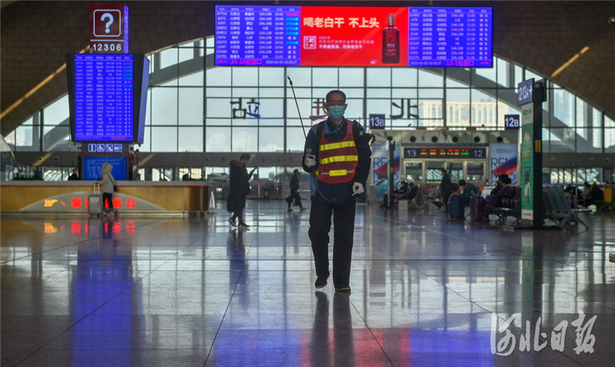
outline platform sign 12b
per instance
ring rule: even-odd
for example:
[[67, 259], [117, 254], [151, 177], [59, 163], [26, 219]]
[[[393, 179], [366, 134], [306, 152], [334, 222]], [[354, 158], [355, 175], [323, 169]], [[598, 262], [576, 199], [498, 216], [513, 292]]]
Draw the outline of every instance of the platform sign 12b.
[[102, 4], [98, 3], [90, 5], [90, 45], [92, 53], [117, 53], [121, 54], [128, 53], [128, 7], [123, 4], [114, 3], [110, 4]]
[[516, 114], [514, 115], [506, 115], [504, 116], [505, 122], [505, 130], [519, 130], [520, 126], [520, 115]]
[[385, 115], [383, 114], [371, 114], [369, 115], [370, 125], [370, 129], [385, 129]]

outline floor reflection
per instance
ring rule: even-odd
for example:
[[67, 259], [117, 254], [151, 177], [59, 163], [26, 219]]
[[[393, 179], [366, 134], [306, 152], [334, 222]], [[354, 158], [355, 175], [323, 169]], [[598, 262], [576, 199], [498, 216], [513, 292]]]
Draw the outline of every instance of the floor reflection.
[[149, 218], [5, 217], [1, 220], [1, 310], [2, 366], [414, 366], [608, 366], [615, 357], [611, 342], [615, 309], [615, 268], [607, 258], [615, 249], [615, 229], [613, 215], [584, 215], [590, 231], [504, 231], [491, 227], [450, 221], [439, 211], [397, 213], [363, 205], [358, 206], [351, 277], [352, 295], [335, 293], [330, 285], [314, 293], [315, 274], [308, 236], [308, 213], [287, 212], [284, 202], [249, 202], [246, 214], [253, 226], [246, 230], [229, 227], [226, 213], [211, 214], [203, 218]]

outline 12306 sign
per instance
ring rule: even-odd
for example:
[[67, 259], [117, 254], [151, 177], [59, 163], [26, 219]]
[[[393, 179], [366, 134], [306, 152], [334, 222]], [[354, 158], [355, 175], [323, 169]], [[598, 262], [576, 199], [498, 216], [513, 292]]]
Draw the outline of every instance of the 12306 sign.
[[92, 53], [116, 53], [123, 54], [128, 53], [128, 7], [123, 4], [117, 4], [91, 4], [90, 9], [90, 48]]

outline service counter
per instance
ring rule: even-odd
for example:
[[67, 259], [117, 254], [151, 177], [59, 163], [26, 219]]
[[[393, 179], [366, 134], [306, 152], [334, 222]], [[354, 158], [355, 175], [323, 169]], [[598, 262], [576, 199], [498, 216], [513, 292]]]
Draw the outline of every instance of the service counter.
[[[114, 193], [113, 200], [114, 208], [121, 213], [189, 213], [207, 212], [209, 206], [209, 184], [202, 181], [175, 182], [171, 181], [158, 182], [148, 181], [117, 181], [118, 191]], [[0, 185], [0, 211], [7, 213], [13, 212], [60, 213], [80, 213], [87, 214], [88, 196], [93, 194], [93, 187], [94, 181], [66, 181], [56, 182], [34, 181], [2, 181]]]

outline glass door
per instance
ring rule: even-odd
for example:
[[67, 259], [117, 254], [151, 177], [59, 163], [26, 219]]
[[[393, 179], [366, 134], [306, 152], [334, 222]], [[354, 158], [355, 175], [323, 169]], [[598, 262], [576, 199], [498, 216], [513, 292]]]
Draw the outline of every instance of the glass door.
[[442, 179], [442, 175], [441, 170], [445, 167], [446, 161], [427, 161], [426, 163], [427, 167], [426, 172], [426, 178], [425, 183], [432, 183], [439, 184]]
[[423, 162], [405, 162], [405, 179], [411, 182], [423, 182]]
[[470, 182], [477, 183], [484, 183], [485, 178], [484, 173], [484, 162], [467, 162], [467, 167], [466, 180]]

